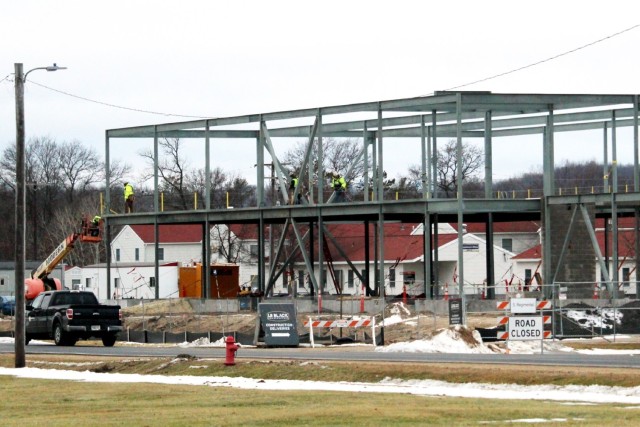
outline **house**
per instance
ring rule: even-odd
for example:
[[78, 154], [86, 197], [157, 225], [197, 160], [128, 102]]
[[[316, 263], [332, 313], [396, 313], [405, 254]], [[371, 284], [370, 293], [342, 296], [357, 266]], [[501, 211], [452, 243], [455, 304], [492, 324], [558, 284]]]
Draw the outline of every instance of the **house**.
[[156, 299], [156, 287], [159, 283], [158, 294], [159, 298], [178, 298], [178, 278], [179, 266], [177, 262], [163, 263], [159, 265], [159, 281], [155, 276], [155, 263], [145, 262], [129, 263], [125, 262], [111, 263], [111, 275], [112, 285], [109, 293], [107, 289], [107, 264], [98, 264], [86, 266], [82, 270], [82, 284], [79, 289], [91, 291], [101, 300], [110, 299]]

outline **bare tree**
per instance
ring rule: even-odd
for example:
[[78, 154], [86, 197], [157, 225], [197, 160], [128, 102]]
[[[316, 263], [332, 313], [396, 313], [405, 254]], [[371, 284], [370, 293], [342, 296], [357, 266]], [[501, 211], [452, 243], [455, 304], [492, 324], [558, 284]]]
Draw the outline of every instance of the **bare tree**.
[[59, 160], [59, 168], [68, 203], [73, 203], [75, 195], [77, 191], [84, 192], [92, 185], [102, 180], [104, 176], [102, 164], [99, 157], [94, 149], [82, 146], [78, 140], [70, 142], [66, 142], [61, 145], [58, 152]]
[[239, 263], [237, 262], [248, 263], [257, 262], [257, 254], [252, 254], [251, 244], [246, 244], [243, 238], [255, 231], [256, 225], [244, 224], [235, 226], [235, 233], [228, 224], [221, 224], [212, 227], [212, 233], [211, 244], [218, 256], [228, 263]]
[[[451, 140], [438, 150], [437, 169], [437, 185], [439, 190], [444, 192], [447, 197], [451, 197], [456, 194], [458, 183], [458, 165], [457, 144], [455, 140]], [[482, 149], [464, 142], [462, 144], [462, 169], [461, 174], [463, 183], [478, 180], [478, 172], [484, 166]]]
[[[227, 175], [221, 168], [217, 167], [210, 174], [209, 178], [210, 182], [211, 200], [211, 208], [224, 208], [226, 205], [226, 190], [225, 185], [227, 181]], [[191, 172], [188, 179], [189, 183], [189, 187], [193, 192], [197, 193], [202, 207], [205, 207], [206, 184], [205, 169], [200, 169]]]
[[[364, 164], [362, 160], [355, 162], [359, 153], [362, 151], [363, 144], [361, 139], [357, 138], [338, 138], [328, 137], [322, 139], [323, 155], [322, 175], [328, 171], [336, 171], [343, 175], [347, 182], [352, 182], [361, 177], [364, 171]], [[290, 164], [295, 171], [299, 171], [302, 165], [307, 148], [308, 141], [304, 141], [296, 144], [293, 149], [285, 153], [284, 158], [284, 163]], [[319, 173], [318, 160], [318, 145], [316, 139], [313, 146], [311, 154], [314, 162], [309, 165], [313, 171], [314, 180], [313, 185], [317, 181]], [[307, 186], [308, 176], [306, 173], [298, 178]], [[350, 174], [346, 175], [348, 168], [353, 165], [353, 167]]]
[[[159, 147], [163, 155], [158, 161], [158, 173], [161, 180], [160, 186], [164, 190], [175, 196], [177, 200], [177, 207], [186, 211], [190, 204], [189, 189], [187, 183], [187, 177], [189, 173], [189, 169], [188, 162], [183, 155], [181, 151], [182, 147], [182, 143], [179, 138], [163, 138], [159, 140]], [[150, 171], [143, 175], [143, 181], [153, 177], [154, 153], [150, 150], [146, 150], [139, 153], [139, 155], [146, 159], [149, 164]]]

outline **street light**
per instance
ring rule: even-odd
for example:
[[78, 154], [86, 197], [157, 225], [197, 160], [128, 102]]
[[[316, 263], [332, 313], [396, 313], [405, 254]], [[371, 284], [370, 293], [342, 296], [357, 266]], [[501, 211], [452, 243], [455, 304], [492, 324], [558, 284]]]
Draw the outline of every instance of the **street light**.
[[15, 90], [16, 112], [16, 199], [15, 222], [15, 298], [16, 302], [15, 313], [15, 368], [25, 367], [25, 281], [24, 277], [25, 265], [25, 229], [26, 213], [25, 208], [26, 204], [25, 195], [25, 128], [24, 105], [24, 84], [29, 73], [36, 70], [57, 71], [66, 67], [58, 67], [55, 63], [51, 66], [33, 68], [23, 75], [23, 63], [15, 63]]

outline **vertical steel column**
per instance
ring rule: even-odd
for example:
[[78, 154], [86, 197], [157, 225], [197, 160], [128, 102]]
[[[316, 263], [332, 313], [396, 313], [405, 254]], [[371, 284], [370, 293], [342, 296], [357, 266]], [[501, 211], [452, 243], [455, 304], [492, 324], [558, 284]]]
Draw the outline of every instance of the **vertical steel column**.
[[[548, 285], [552, 284], [551, 258], [551, 242], [550, 233], [552, 220], [550, 214], [549, 196], [553, 196], [555, 191], [554, 186], [554, 142], [553, 138], [554, 132], [553, 128], [554, 124], [553, 110], [553, 106], [549, 104], [547, 120], [543, 135], [543, 188], [544, 210], [544, 235], [542, 259], [542, 267], [544, 275], [544, 284]], [[547, 286], [542, 289], [546, 298], [551, 297], [551, 292], [549, 286]]]
[[466, 297], [464, 291], [464, 271], [463, 248], [464, 229], [463, 228], [463, 216], [464, 204], [463, 197], [462, 174], [463, 164], [462, 151], [462, 103], [461, 92], [456, 93], [456, 138], [457, 174], [456, 178], [457, 182], [457, 212], [458, 234], [458, 281], [459, 279], [458, 289], [459, 295], [462, 300], [463, 314], [463, 319], [466, 319], [465, 308]]
[[363, 160], [364, 190], [364, 200], [365, 202], [369, 201], [369, 179], [368, 175], [369, 171], [369, 158], [368, 154], [369, 148], [369, 138], [367, 130], [367, 124], [366, 119], [363, 123], [363, 143], [364, 147]]
[[318, 225], [318, 255], [319, 277], [319, 282], [318, 286], [319, 288], [318, 295], [324, 295], [325, 287], [326, 283], [326, 277], [324, 265], [324, 234], [323, 232], [324, 226], [322, 213], [320, 208], [318, 211], [317, 223]]
[[382, 211], [382, 205], [379, 205], [378, 220], [378, 238], [379, 260], [379, 275], [380, 288], [380, 295], [382, 302], [382, 307], [384, 310], [384, 305], [386, 292], [385, 285], [385, 254], [384, 245], [385, 247], [384, 238], [385, 225], [384, 222], [384, 215]]
[[615, 110], [612, 110], [612, 121], [611, 125], [612, 137], [612, 178], [613, 182], [612, 187], [613, 191], [611, 195], [611, 216], [612, 228], [611, 232], [612, 236], [612, 267], [611, 265], [612, 274], [610, 275], [613, 282], [611, 292], [612, 297], [616, 300], [619, 279], [618, 268], [619, 257], [618, 256], [618, 221], [616, 196], [618, 192], [617, 152], [617, 130]]
[[432, 172], [433, 176], [431, 177], [432, 193], [433, 198], [438, 198], [438, 173], [437, 164], [438, 160], [437, 137], [437, 110], [432, 110], [432, 123], [431, 128], [432, 136], [431, 134], [432, 139], [431, 144], [432, 142]]
[[608, 126], [607, 122], [603, 122], [603, 189], [603, 193], [609, 192], [608, 187], [609, 189], [609, 176], [610, 170], [609, 172], [608, 155]]
[[259, 217], [258, 232], [258, 292], [265, 292], [265, 275], [264, 254], [265, 252], [264, 247], [265, 243], [264, 234], [264, 210], [260, 209]]
[[426, 299], [433, 299], [433, 293], [431, 277], [431, 220], [428, 208], [428, 202], [424, 202], [423, 221], [423, 291]]
[[428, 157], [426, 145], [426, 139], [425, 116], [421, 114], [421, 129], [420, 127], [421, 135], [421, 171], [422, 193], [423, 199], [428, 199], [428, 190], [427, 186], [428, 184], [427, 173], [427, 169], [426, 164], [429, 162]]
[[263, 208], [265, 206], [264, 189], [264, 145], [263, 122], [262, 115], [259, 115], [259, 128], [258, 137], [256, 143], [256, 158], [257, 162], [256, 166], [257, 170], [257, 204], [259, 208]]
[[492, 180], [492, 112], [488, 110], [485, 114], [484, 135], [485, 169], [485, 198], [489, 199], [492, 198], [493, 193]]
[[370, 288], [371, 290], [370, 283], [370, 231], [369, 220], [364, 220], [364, 232], [365, 230], [364, 239], [365, 239], [364, 243], [364, 247], [365, 253], [364, 252], [365, 260], [364, 283], [366, 290], [366, 295], [369, 296], [371, 295]]
[[[110, 166], [110, 143], [109, 132], [105, 131], [105, 174], [106, 178], [105, 197], [106, 211], [107, 215], [111, 215], [110, 192], [111, 181]], [[108, 218], [105, 218], [104, 227], [106, 234], [106, 240], [105, 244], [106, 254], [106, 281], [107, 297], [111, 295], [110, 287], [111, 281], [111, 227]], [[99, 287], [99, 284], [95, 285]]]
[[[317, 159], [318, 169], [317, 173], [318, 175], [318, 204], [324, 204], [324, 185], [325, 175], [324, 170], [323, 135], [322, 110], [318, 108], [317, 114], [317, 118], [318, 128], [317, 132], [318, 148], [318, 161]], [[323, 286], [322, 281], [319, 286]]]
[[[489, 299], [495, 299], [495, 271], [493, 223], [493, 213], [489, 212], [487, 215], [485, 229], [486, 227], [486, 285], [487, 283], [486, 296]], [[493, 199], [492, 174], [492, 112], [488, 110], [485, 114], [485, 134], [484, 139], [485, 161], [485, 198], [489, 199]]]
[[384, 177], [383, 154], [383, 135], [382, 114], [381, 103], [378, 103], [378, 116], [377, 120], [378, 134], [378, 178], [377, 186], [378, 190], [378, 200], [383, 202], [384, 198]]
[[159, 207], [159, 194], [158, 190], [159, 178], [158, 168], [159, 154], [159, 147], [157, 126], [154, 126], [154, 215], [154, 254], [155, 252], [154, 261], [155, 289], [155, 299], [159, 299], [160, 278], [159, 277], [159, 261], [158, 257], [159, 253], [159, 242], [160, 238], [159, 233], [158, 215]]
[[[211, 271], [211, 239], [209, 218], [208, 213], [203, 224], [203, 250], [202, 261], [204, 268], [203, 284], [206, 289], [210, 289]], [[205, 200], [205, 208], [208, 212], [211, 208], [211, 183], [210, 160], [210, 128], [208, 119], [205, 122]], [[201, 295], [205, 295], [203, 292]]]
[[[633, 161], [634, 167], [634, 191], [636, 192], [640, 191], [640, 178], [639, 155], [638, 115], [639, 111], [638, 95], [633, 95], [633, 133], [634, 157]], [[640, 256], [637, 254], [640, 254], [640, 208], [636, 207], [634, 210], [635, 221], [634, 234], [635, 248], [635, 279], [636, 299], [640, 298]]]

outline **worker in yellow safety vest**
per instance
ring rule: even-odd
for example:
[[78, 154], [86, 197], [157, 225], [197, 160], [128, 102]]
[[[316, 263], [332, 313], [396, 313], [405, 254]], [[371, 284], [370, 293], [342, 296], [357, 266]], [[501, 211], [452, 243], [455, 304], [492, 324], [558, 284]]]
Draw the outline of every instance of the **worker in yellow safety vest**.
[[[298, 178], [295, 172], [291, 172], [290, 174], [289, 191], [289, 204], [292, 205], [294, 204], [294, 197], [295, 191], [298, 186], [299, 179]], [[300, 204], [301, 196], [300, 192], [299, 191], [295, 204]]]
[[335, 197], [334, 201], [337, 203], [341, 203], [345, 201], [345, 193], [347, 186], [345, 179], [338, 173], [334, 171], [332, 174], [332, 179], [331, 186], [335, 193]]
[[124, 191], [125, 209], [125, 213], [133, 213], [134, 192], [133, 188], [128, 182], [124, 182]]

